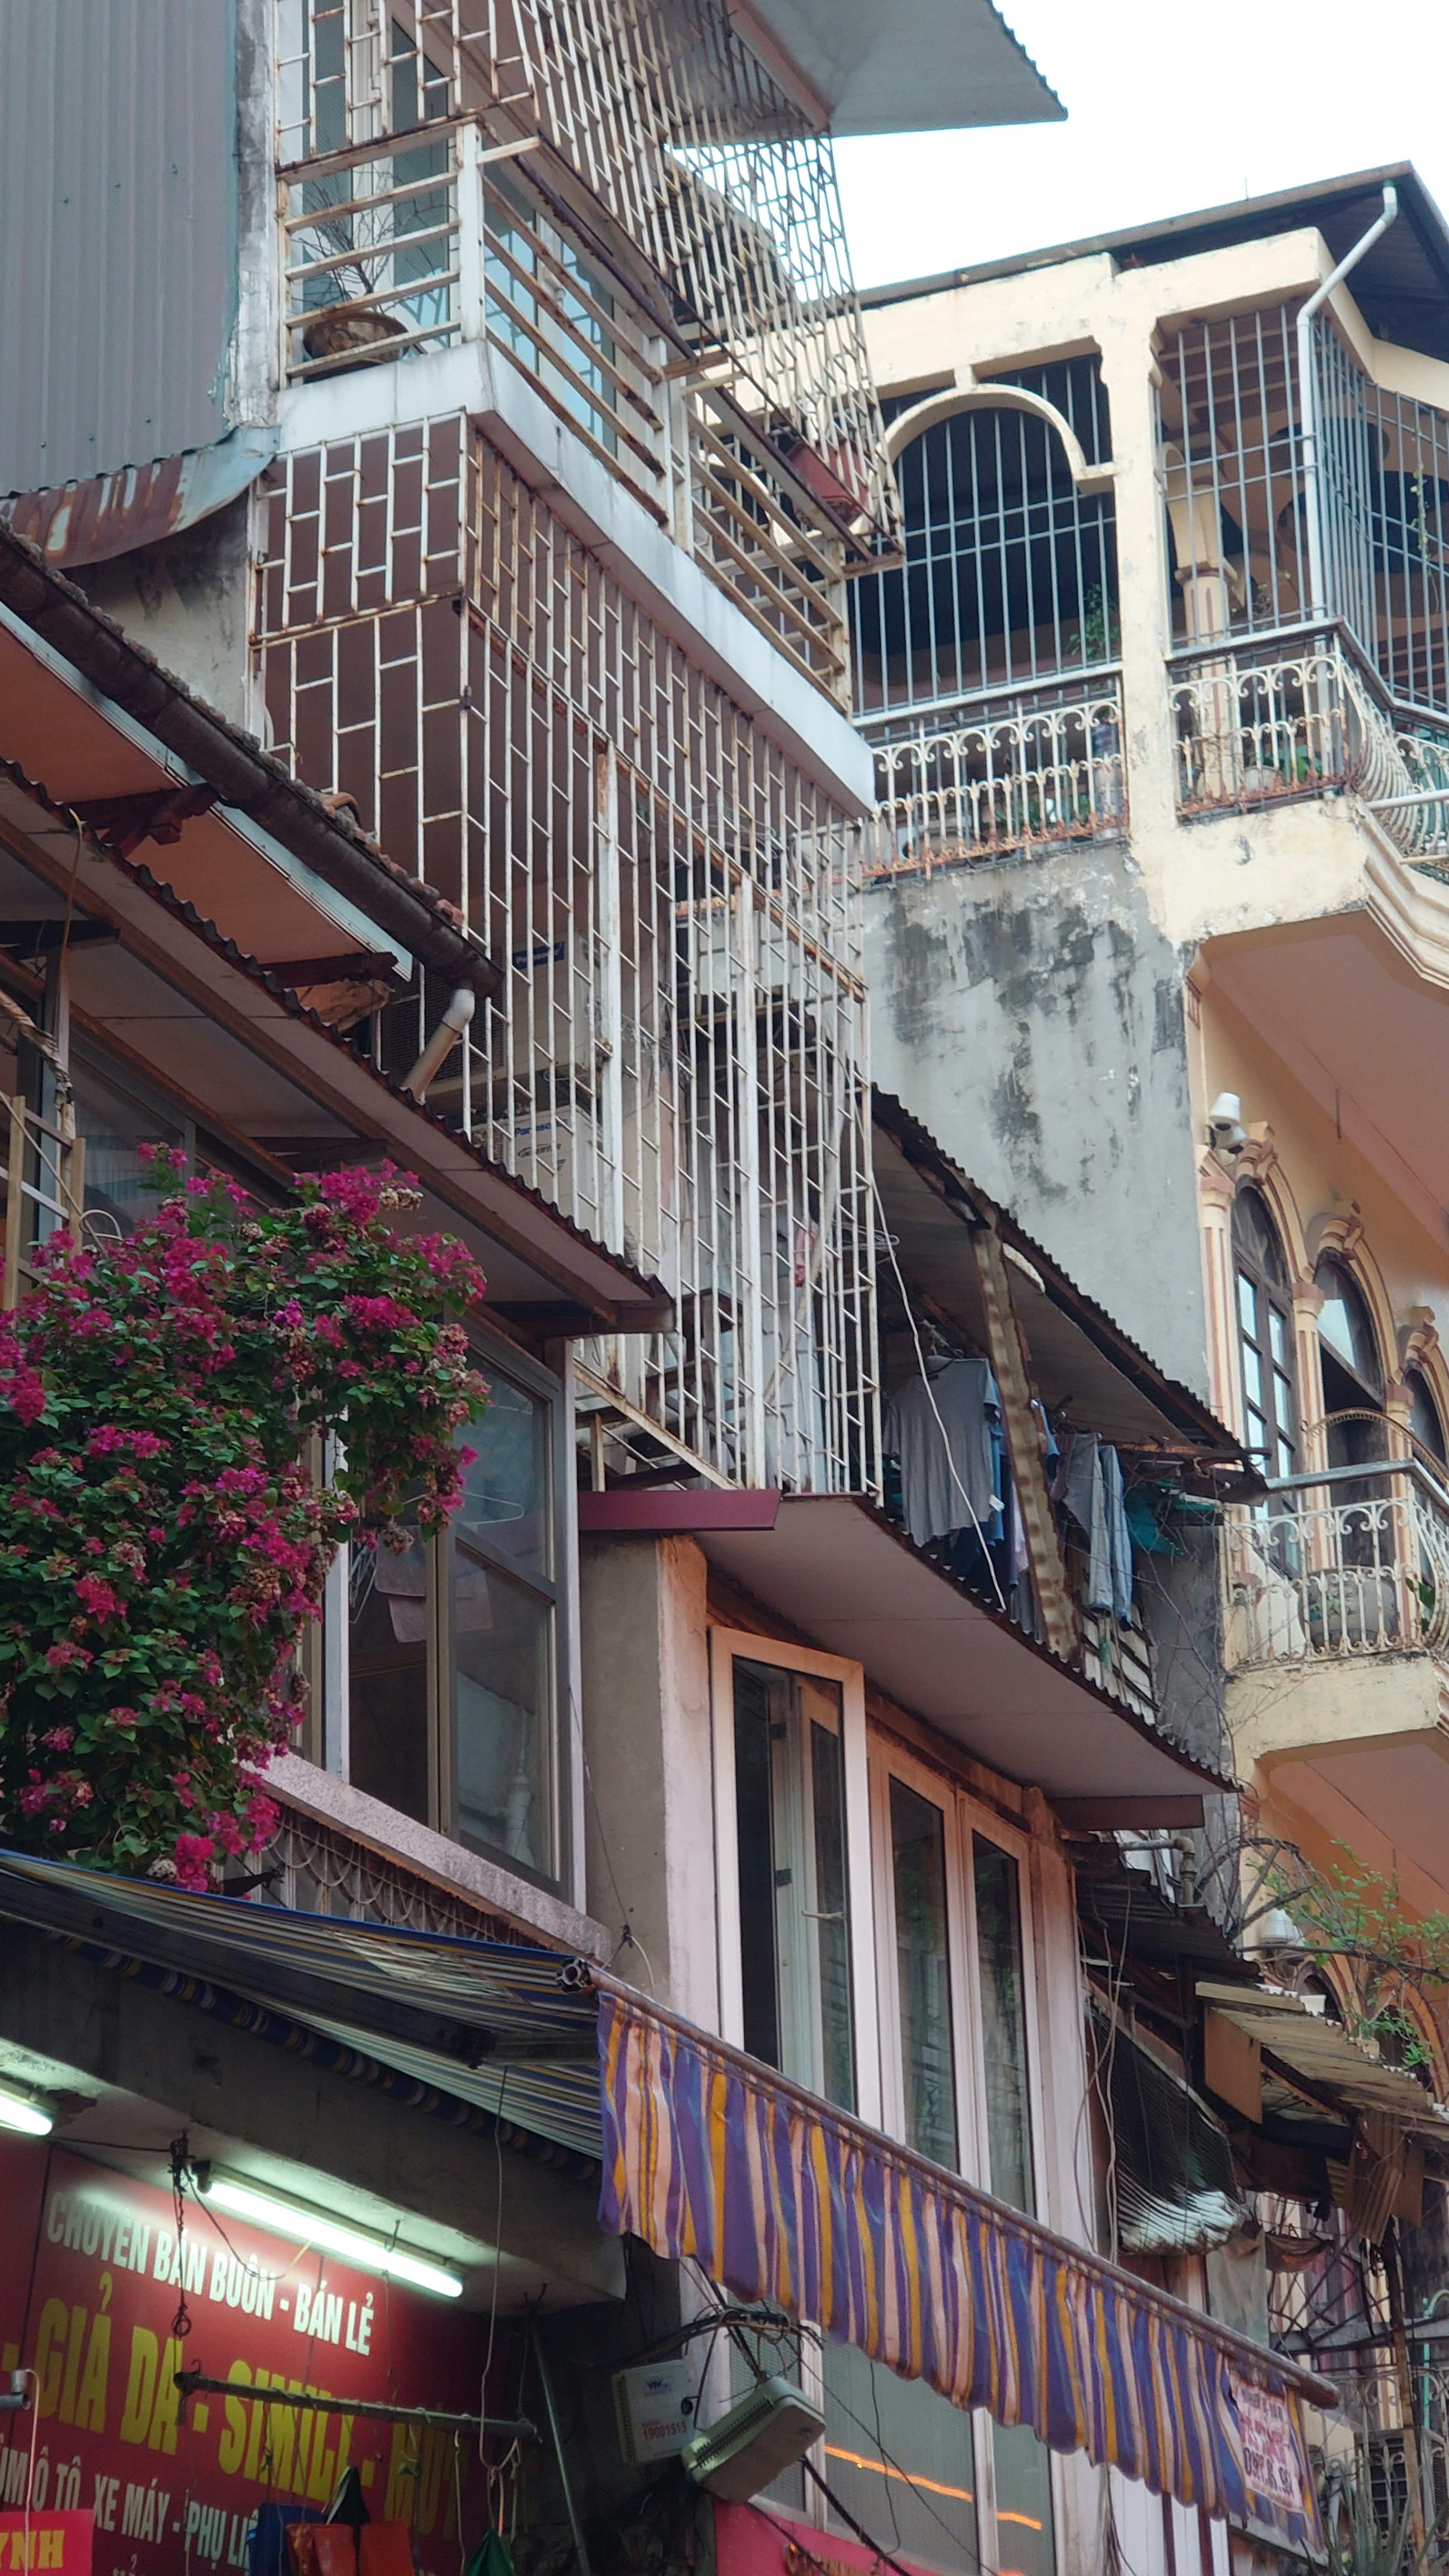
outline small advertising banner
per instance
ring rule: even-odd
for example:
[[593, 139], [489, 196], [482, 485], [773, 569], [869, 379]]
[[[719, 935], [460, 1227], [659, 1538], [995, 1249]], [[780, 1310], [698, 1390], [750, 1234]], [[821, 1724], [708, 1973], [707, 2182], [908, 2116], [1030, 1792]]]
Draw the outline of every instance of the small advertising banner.
[[1286, 2400], [1229, 2371], [1230, 2390], [1241, 2433], [1245, 2481], [1258, 2494], [1301, 2513], [1305, 2506], [1301, 2453]]
[[[484, 2338], [477, 2318], [187, 2199], [180, 2234], [171, 2195], [67, 2150], [0, 2135], [0, 2370], [33, 2369], [38, 2377], [38, 2424], [28, 2411], [0, 2416], [0, 2576], [19, 2570], [12, 2533], [23, 2522], [32, 2434], [37, 2438], [30, 2510], [34, 2568], [93, 2576], [211, 2576], [245, 2567], [252, 2520], [263, 2503], [319, 2515], [347, 2466], [357, 2466], [371, 2520], [409, 2525], [421, 2576], [457, 2576], [460, 2494], [468, 2543], [484, 2530], [476, 2440], [335, 2411], [269, 2403], [267, 2391], [469, 2413], [478, 2411]], [[236, 2393], [199, 2395], [181, 2407], [176, 2374], [191, 2370], [229, 2382]], [[84, 2565], [68, 2535], [72, 2524], [87, 2534]], [[191, 2331], [175, 2332], [183, 2298]], [[62, 2556], [41, 2555], [46, 2531]]]
[[23, 2571], [34, 2570], [54, 2571], [54, 2576], [91, 2576], [94, 2518], [89, 2511], [26, 2513], [0, 2510], [0, 2576], [23, 2576]]

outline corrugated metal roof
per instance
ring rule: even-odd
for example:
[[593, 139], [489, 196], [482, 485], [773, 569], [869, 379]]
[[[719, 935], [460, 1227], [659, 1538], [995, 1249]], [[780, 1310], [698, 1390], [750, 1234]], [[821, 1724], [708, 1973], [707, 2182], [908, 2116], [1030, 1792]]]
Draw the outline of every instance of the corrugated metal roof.
[[6, 0], [0, 11], [0, 309], [5, 317], [0, 389], [0, 491], [29, 492], [211, 444], [227, 431], [226, 368], [237, 294], [236, 34], [234, 0]]
[[85, 1945], [129, 1954], [283, 2012], [398, 2071], [588, 2156], [600, 2150], [594, 1998], [563, 1983], [565, 1962], [555, 1953], [329, 1918], [93, 1872], [61, 1861], [0, 1851], [0, 1916], [59, 1932]]

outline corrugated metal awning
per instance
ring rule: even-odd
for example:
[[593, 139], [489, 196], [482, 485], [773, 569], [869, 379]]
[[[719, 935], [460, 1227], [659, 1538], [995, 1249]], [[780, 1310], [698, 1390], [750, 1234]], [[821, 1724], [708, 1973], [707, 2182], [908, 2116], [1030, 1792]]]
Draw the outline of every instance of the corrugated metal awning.
[[1431, 2099], [1413, 2075], [1390, 2066], [1340, 2024], [1329, 2020], [1302, 1998], [1285, 1991], [1199, 1981], [1197, 1996], [1233, 2021], [1286, 2068], [1331, 2091], [1347, 2111], [1383, 2112], [1404, 2128], [1449, 2147], [1449, 2114]]
[[1224, 2243], [1253, 2219], [1238, 2186], [1227, 2132], [1189, 2088], [1097, 2005], [1092, 2017], [1112, 2116], [1113, 2182], [1119, 2242], [1131, 2252], [1201, 2251]]
[[596, 2158], [601, 2147], [593, 2006], [565, 1985], [559, 1953], [383, 1927], [101, 1874], [74, 1865], [0, 1851], [0, 1915], [61, 1934], [94, 1951], [139, 1959], [176, 1972], [180, 2000], [188, 1981], [209, 1981], [263, 2007], [280, 2008], [321, 2032], [532, 2133]]

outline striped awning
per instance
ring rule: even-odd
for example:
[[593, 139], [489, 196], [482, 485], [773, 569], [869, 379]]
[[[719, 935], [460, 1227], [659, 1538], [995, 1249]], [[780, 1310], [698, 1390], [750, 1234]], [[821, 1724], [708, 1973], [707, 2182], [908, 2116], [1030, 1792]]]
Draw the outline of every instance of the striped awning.
[[574, 1970], [598, 1990], [604, 2148], [601, 2225], [638, 2236], [664, 2258], [692, 2257], [710, 2277], [742, 2298], [767, 2300], [969, 2408], [983, 2408], [1003, 2424], [1028, 2424], [1051, 2448], [1114, 2464], [1128, 2479], [1316, 2556], [1323, 2543], [1303, 2424], [1303, 2402], [1336, 2403], [1333, 2388], [879, 2135], [594, 1971]]

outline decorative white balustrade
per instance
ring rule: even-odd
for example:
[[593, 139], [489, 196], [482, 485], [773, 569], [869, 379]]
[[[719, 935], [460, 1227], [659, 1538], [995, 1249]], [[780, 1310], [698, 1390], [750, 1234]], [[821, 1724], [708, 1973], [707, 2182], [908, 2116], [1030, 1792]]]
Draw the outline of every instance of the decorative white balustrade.
[[1420, 857], [1449, 852], [1449, 740], [1398, 728], [1363, 671], [1336, 635], [1305, 640], [1289, 657], [1270, 658], [1272, 647], [1223, 645], [1179, 665], [1170, 691], [1176, 744], [1178, 806], [1186, 814], [1267, 804], [1287, 798], [1350, 790], [1362, 797], [1405, 856]]
[[1230, 1668], [1360, 1657], [1416, 1649], [1449, 1650], [1449, 1493], [1415, 1461], [1394, 1460], [1311, 1473], [1272, 1485], [1261, 1507], [1229, 1516], [1220, 1535], [1225, 1601], [1225, 1656]]
[[1126, 817], [1120, 684], [1112, 678], [1092, 692], [1056, 705], [1017, 704], [939, 729], [876, 745], [877, 803], [868, 832], [866, 874], [874, 880], [985, 859], [1026, 846], [1122, 830]]

